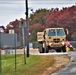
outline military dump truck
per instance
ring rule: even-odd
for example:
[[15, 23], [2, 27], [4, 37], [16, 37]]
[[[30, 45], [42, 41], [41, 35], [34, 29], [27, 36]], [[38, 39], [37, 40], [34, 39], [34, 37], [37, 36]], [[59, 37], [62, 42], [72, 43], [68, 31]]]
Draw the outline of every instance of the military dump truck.
[[66, 40], [66, 33], [64, 29], [62, 28], [47, 28], [42, 32], [37, 32], [37, 39], [39, 46], [38, 44], [39, 52], [42, 53], [46, 53], [44, 52], [48, 53], [50, 51], [48, 50], [55, 49], [56, 52], [62, 52], [60, 51], [66, 52], [66, 44], [65, 46]]

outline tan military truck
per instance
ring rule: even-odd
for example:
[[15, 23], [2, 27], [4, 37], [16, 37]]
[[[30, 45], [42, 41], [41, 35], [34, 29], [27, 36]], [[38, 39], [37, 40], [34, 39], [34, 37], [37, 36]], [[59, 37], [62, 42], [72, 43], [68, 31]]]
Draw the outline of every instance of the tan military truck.
[[64, 29], [62, 28], [48, 28], [46, 29], [42, 32], [37, 32], [37, 40], [39, 44], [38, 49], [39, 47], [39, 52], [42, 53], [46, 52], [47, 53], [50, 51], [48, 50], [55, 49], [56, 51], [57, 52], [62, 52], [60, 51], [66, 52], [66, 44], [65, 46], [66, 38], [66, 34]]

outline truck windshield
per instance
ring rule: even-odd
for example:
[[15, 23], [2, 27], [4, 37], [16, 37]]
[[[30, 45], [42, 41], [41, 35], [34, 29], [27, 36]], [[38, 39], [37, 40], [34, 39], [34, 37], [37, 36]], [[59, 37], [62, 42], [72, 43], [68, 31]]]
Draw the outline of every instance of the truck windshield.
[[65, 34], [63, 29], [57, 29], [57, 36], [64, 36]]
[[65, 34], [63, 29], [50, 29], [48, 32], [48, 36], [64, 36]]
[[52, 29], [48, 31], [48, 36], [56, 36], [56, 33], [54, 29]]

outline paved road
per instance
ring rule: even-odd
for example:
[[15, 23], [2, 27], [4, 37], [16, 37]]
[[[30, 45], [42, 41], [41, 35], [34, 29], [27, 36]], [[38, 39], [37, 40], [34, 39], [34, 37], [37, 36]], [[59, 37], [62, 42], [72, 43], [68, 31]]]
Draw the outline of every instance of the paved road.
[[[69, 53], [64, 53], [62, 52], [58, 53], [54, 51], [53, 53], [53, 51], [48, 53], [39, 53], [38, 49], [30, 49], [29, 52], [30, 54], [35, 55], [59, 55], [63, 54], [67, 54]], [[7, 49], [9, 50], [2, 50], [2, 54], [15, 54], [15, 50], [11, 50]], [[24, 49], [17, 49], [16, 52], [16, 54], [24, 54]], [[25, 52], [27, 53], [26, 50], [25, 48]]]
[[71, 63], [64, 68], [53, 74], [50, 75], [76, 75], [76, 63]]
[[76, 75], [76, 52], [68, 52], [68, 54], [70, 57], [70, 61], [71, 61], [66, 67], [61, 69], [57, 72], [53, 74], [50, 75]]

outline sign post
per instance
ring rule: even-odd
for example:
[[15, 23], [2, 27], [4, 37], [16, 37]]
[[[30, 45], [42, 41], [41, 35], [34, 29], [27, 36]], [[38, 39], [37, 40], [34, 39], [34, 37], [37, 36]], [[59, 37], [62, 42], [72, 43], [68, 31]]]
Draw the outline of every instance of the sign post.
[[26, 37], [25, 39], [25, 33], [26, 33], [24, 29], [25, 28], [26, 28], [25, 24], [26, 22], [25, 21], [21, 21], [19, 25], [20, 25], [21, 30], [22, 34], [21, 32], [22, 36], [22, 40], [23, 44], [22, 43], [24, 50], [24, 62], [26, 65], [26, 54], [25, 49], [25, 45], [26, 39], [25, 41]]

